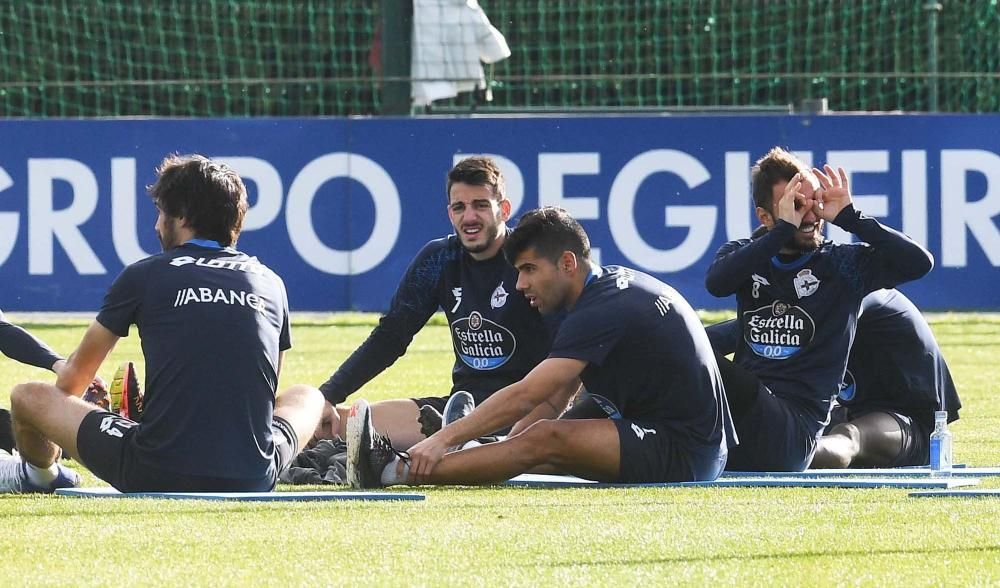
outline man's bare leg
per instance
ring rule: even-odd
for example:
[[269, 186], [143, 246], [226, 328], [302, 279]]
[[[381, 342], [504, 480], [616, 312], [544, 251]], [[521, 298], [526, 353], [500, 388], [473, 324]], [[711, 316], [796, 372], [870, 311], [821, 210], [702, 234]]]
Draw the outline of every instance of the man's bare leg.
[[289, 388], [276, 397], [274, 416], [283, 418], [291, 425], [298, 439], [298, 448], [305, 448], [313, 435], [321, 416], [325, 400], [318, 389], [303, 385], [296, 385]]
[[98, 410], [96, 406], [64, 392], [53, 385], [38, 382], [16, 385], [11, 394], [11, 400], [14, 431], [18, 449], [23, 459], [36, 467], [47, 468], [55, 462], [59, 455], [61, 446], [73, 459], [79, 460], [77, 445], [77, 435], [82, 420], [93, 411]]
[[447, 454], [422, 483], [439, 484], [484, 484], [504, 481], [535, 468], [541, 467], [600, 481], [612, 481], [617, 479], [620, 471], [620, 448], [617, 428], [612, 420], [540, 420], [518, 435], [505, 440]]
[[[395, 399], [375, 402], [370, 405], [374, 429], [388, 435], [394, 447], [399, 450], [404, 451], [426, 437], [421, 433], [418, 419], [420, 414], [416, 403], [410, 399]], [[334, 412], [339, 423], [335, 423], [333, 429], [342, 439], [346, 439], [347, 421], [351, 406], [337, 405]]]
[[809, 468], [815, 469], [858, 467], [889, 467], [896, 461], [903, 447], [903, 432], [897, 420], [886, 412], [871, 412], [848, 422], [837, 425], [831, 429], [829, 433], [819, 439], [816, 453]]

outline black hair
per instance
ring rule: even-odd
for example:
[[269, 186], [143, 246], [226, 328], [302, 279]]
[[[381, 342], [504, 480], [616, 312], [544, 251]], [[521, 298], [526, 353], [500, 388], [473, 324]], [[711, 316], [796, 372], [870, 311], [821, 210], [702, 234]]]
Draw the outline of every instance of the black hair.
[[233, 246], [238, 239], [248, 207], [246, 188], [240, 176], [228, 166], [199, 155], [182, 155], [173, 154], [166, 157], [156, 171], [158, 178], [155, 184], [147, 188], [157, 207], [170, 217], [183, 219], [197, 237], [215, 240], [224, 246]]
[[514, 230], [508, 234], [503, 247], [508, 260], [513, 263], [520, 254], [533, 248], [538, 255], [556, 263], [566, 250], [575, 254], [579, 260], [585, 261], [590, 259], [590, 244], [588, 236], [580, 224], [562, 208], [554, 207], [544, 207], [529, 211], [521, 216]]
[[804, 163], [788, 151], [780, 147], [774, 147], [754, 164], [751, 173], [752, 196], [755, 206], [762, 208], [773, 214], [772, 203], [773, 187], [780, 182], [788, 182], [798, 173], [808, 173], [808, 168]]

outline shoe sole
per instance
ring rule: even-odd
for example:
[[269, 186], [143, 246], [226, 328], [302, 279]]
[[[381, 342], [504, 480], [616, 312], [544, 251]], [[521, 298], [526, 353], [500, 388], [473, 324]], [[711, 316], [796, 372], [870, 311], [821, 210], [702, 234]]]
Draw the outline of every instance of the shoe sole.
[[360, 462], [361, 446], [361, 439], [368, 416], [369, 407], [368, 402], [362, 399], [355, 402], [351, 407], [348, 418], [346, 431], [347, 455], [347, 467], [346, 478], [350, 487], [357, 489], [362, 487]]
[[466, 415], [462, 415], [457, 418], [448, 418], [453, 416], [452, 414], [455, 404], [459, 402], [459, 399], [463, 399], [468, 398], [468, 403], [474, 407], [474, 399], [470, 393], [465, 391], [458, 391], [449, 398], [442, 413], [442, 428], [458, 420]]
[[[456, 405], [471, 405], [474, 410], [475, 404], [474, 399], [470, 393], [465, 391], [458, 391], [449, 398], [442, 413], [442, 428], [466, 416], [465, 414], [454, 418], [453, 412]], [[462, 444], [453, 446], [447, 448], [445, 453], [450, 453], [462, 449]]]
[[115, 373], [111, 384], [108, 389], [109, 405], [109, 410], [114, 413], [120, 416], [124, 416], [128, 411], [126, 405], [129, 392], [129, 380], [128, 373], [131, 366], [131, 362], [124, 362]]

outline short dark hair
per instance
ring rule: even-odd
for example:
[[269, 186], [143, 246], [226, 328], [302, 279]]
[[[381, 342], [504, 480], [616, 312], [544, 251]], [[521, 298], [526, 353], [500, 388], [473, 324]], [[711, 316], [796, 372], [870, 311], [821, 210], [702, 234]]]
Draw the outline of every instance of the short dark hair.
[[565, 250], [572, 252], [581, 260], [590, 260], [590, 244], [588, 236], [578, 221], [562, 208], [549, 206], [529, 211], [521, 216], [516, 227], [507, 237], [503, 246], [507, 258], [512, 264], [519, 255], [531, 248], [540, 256], [556, 263]]
[[500, 168], [492, 158], [481, 156], [471, 156], [460, 161], [447, 173], [446, 198], [450, 201], [450, 191], [453, 184], [462, 183], [474, 186], [489, 186], [497, 200], [503, 200], [506, 196], [505, 182]]
[[232, 246], [237, 242], [248, 207], [248, 203], [245, 185], [239, 175], [224, 163], [213, 161], [201, 155], [183, 155], [171, 154], [166, 157], [156, 171], [158, 177], [156, 183], [146, 188], [158, 208], [171, 217], [184, 219], [197, 237], [215, 240], [224, 246]]
[[798, 173], [808, 173], [809, 169], [804, 163], [788, 151], [780, 147], [774, 147], [754, 164], [751, 173], [752, 195], [755, 206], [762, 208], [773, 213], [772, 206], [773, 187], [780, 182], [788, 182]]

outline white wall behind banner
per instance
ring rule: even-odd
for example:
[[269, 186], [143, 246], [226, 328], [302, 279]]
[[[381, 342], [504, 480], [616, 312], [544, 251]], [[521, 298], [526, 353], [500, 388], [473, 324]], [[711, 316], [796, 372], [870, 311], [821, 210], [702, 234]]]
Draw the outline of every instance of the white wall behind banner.
[[[444, 174], [456, 160], [469, 154], [492, 154], [503, 166], [516, 213], [541, 205], [562, 205], [582, 222], [602, 263], [621, 263], [656, 275], [679, 289], [697, 308], [727, 308], [733, 300], [712, 298], [703, 288], [704, 272], [723, 241], [747, 236], [755, 225], [749, 194], [750, 164], [773, 145], [784, 145], [814, 164], [842, 165], [849, 170], [857, 207], [916, 238], [934, 253], [937, 264], [930, 276], [901, 288], [925, 309], [1000, 309], [1000, 115], [829, 115], [825, 116], [572, 117], [461, 119], [300, 119], [97, 121], [0, 121], [0, 276], [0, 308], [7, 310], [96, 310], [108, 286], [124, 265], [159, 250], [153, 227], [155, 212], [144, 188], [155, 180], [153, 170], [165, 154], [195, 152], [227, 160], [246, 178], [252, 201], [240, 245], [285, 277], [293, 310], [384, 310], [408, 262], [424, 242], [450, 232], [445, 212]], [[834, 227], [829, 236], [840, 241], [851, 238]]]

